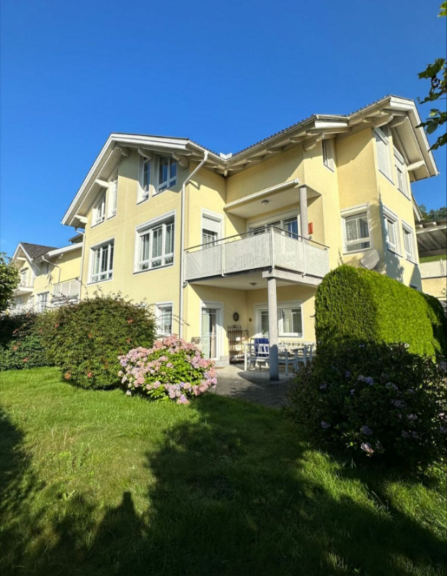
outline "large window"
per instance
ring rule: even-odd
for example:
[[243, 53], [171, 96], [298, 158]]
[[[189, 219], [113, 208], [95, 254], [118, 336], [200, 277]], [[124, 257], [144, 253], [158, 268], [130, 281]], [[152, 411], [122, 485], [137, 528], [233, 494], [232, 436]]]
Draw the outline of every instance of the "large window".
[[334, 154], [334, 149], [333, 140], [323, 140], [322, 142], [323, 164], [328, 168], [334, 172], [335, 167]]
[[166, 304], [157, 304], [157, 334], [160, 336], [167, 336], [172, 335], [173, 317], [173, 308], [171, 303]]
[[405, 257], [409, 260], [413, 262], [415, 261], [414, 248], [414, 236], [413, 231], [407, 224], [402, 224], [403, 242], [404, 249], [405, 253]]
[[399, 241], [398, 220], [397, 216], [388, 209], [384, 207], [384, 226], [386, 239], [386, 243], [388, 250], [397, 253], [399, 249]]
[[163, 266], [172, 265], [174, 257], [174, 219], [171, 218], [160, 223], [155, 224], [139, 230], [138, 263], [137, 270], [140, 271], [158, 268]]
[[92, 283], [107, 280], [112, 278], [113, 272], [114, 241], [112, 240], [91, 249], [91, 271], [90, 280]]
[[299, 233], [298, 224], [298, 220], [296, 216], [293, 217], [281, 219], [265, 223], [261, 225], [254, 225], [250, 227], [250, 231], [252, 235], [256, 235], [265, 233], [269, 231], [271, 227], [282, 229], [287, 232], [289, 237], [293, 237], [297, 238]]
[[346, 253], [366, 250], [370, 248], [371, 244], [368, 221], [368, 215], [367, 211], [362, 211], [360, 212], [343, 216], [345, 243], [345, 251]]
[[177, 163], [174, 159], [167, 157], [159, 157], [158, 184], [157, 188], [157, 192], [161, 192], [175, 185], [177, 176]]
[[38, 310], [39, 312], [43, 312], [48, 306], [48, 292], [44, 292], [37, 295], [37, 304]]
[[[300, 305], [292, 303], [287, 305], [280, 305], [277, 312], [278, 316], [278, 337], [290, 337], [301, 338], [303, 335], [302, 310]], [[269, 331], [269, 317], [267, 309], [259, 308], [258, 311], [258, 330], [263, 336], [268, 337]]]
[[117, 207], [118, 182], [117, 178], [116, 180], [111, 183], [108, 190], [108, 219], [116, 215]]
[[407, 176], [406, 167], [404, 159], [397, 149], [395, 147], [394, 152], [395, 167], [397, 178], [397, 186], [400, 191], [408, 198], [409, 197], [407, 183]]
[[106, 197], [105, 191], [100, 194], [98, 198], [93, 211], [93, 220], [92, 224], [95, 225], [100, 223], [104, 221], [105, 217]]
[[375, 134], [377, 154], [378, 165], [379, 171], [383, 174], [390, 180], [392, 180], [390, 149], [389, 130], [387, 126], [383, 126], [383, 127], [375, 129]]

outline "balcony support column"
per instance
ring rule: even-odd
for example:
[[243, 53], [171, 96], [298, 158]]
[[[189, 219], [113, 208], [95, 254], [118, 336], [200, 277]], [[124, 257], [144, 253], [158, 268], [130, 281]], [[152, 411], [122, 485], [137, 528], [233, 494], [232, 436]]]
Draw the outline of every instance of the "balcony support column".
[[300, 212], [300, 234], [302, 237], [307, 239], [309, 237], [308, 226], [308, 214], [307, 191], [307, 186], [303, 185], [299, 187]]
[[277, 301], [276, 278], [272, 277], [268, 279], [268, 305], [269, 327], [269, 360], [270, 380], [275, 381], [279, 380], [278, 344], [278, 329], [277, 306]]

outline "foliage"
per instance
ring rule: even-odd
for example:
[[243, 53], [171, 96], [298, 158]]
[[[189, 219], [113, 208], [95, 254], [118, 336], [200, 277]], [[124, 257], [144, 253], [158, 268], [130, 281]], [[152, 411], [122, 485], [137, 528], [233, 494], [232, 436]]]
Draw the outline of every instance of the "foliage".
[[155, 400], [165, 400], [172, 399], [181, 404], [189, 404], [188, 399], [206, 392], [210, 387], [217, 385], [216, 372], [213, 365], [213, 361], [205, 359], [196, 346], [176, 337], [168, 337], [161, 340], [157, 340], [151, 349], [140, 348], [134, 349], [119, 358], [123, 369], [118, 373], [127, 389], [127, 394], [138, 393], [146, 395]]
[[426, 206], [423, 204], [419, 205], [419, 209], [421, 213], [423, 221], [428, 221], [432, 222], [434, 221], [447, 219], [447, 207], [443, 206], [437, 209], [432, 209], [427, 212]]
[[[440, 99], [445, 99], [447, 92], [447, 67], [445, 58], [437, 58], [434, 63], [428, 65], [426, 69], [418, 75], [420, 79], [429, 79], [431, 84], [428, 96], [423, 99], [419, 99], [420, 104], [436, 101]], [[447, 122], [447, 111], [436, 108], [432, 108], [428, 119], [419, 125], [425, 128], [428, 134], [432, 134], [441, 126]], [[437, 149], [447, 143], [447, 132], [437, 138], [436, 143], [430, 148], [433, 150]], [[447, 14], [447, 2], [443, 2], [439, 16], [444, 18]]]
[[49, 358], [53, 364], [61, 369], [64, 378], [69, 382], [85, 388], [107, 388], [119, 384], [118, 372], [120, 368], [118, 357], [131, 347], [153, 345], [155, 329], [154, 317], [148, 308], [141, 304], [137, 304], [118, 295], [100, 295], [82, 300], [78, 303], [50, 310], [40, 315], [38, 322]]
[[295, 384], [290, 393], [290, 413], [295, 420], [306, 427], [314, 436], [330, 446], [347, 450], [351, 456], [363, 455], [370, 458], [397, 461], [410, 467], [418, 465], [425, 466], [447, 457], [447, 382], [445, 366], [439, 367], [429, 358], [409, 353], [405, 344], [380, 344], [351, 342], [326, 350], [324, 355], [319, 354], [313, 363], [299, 372]]
[[12, 260], [7, 257], [5, 253], [0, 253], [0, 313], [6, 310], [10, 305], [13, 299], [14, 291], [17, 287], [19, 283], [19, 273]]
[[11, 315], [5, 314], [0, 319], [0, 371], [16, 369], [25, 369], [49, 365], [50, 364], [41, 341], [41, 335], [36, 326], [37, 313], [32, 312]]
[[316, 295], [316, 337], [319, 349], [332, 348], [344, 340], [376, 342], [403, 342], [408, 344], [410, 352], [432, 356], [446, 354], [447, 350], [447, 322], [441, 303], [436, 299], [412, 289], [389, 277], [370, 270], [343, 265], [327, 274], [318, 288]]

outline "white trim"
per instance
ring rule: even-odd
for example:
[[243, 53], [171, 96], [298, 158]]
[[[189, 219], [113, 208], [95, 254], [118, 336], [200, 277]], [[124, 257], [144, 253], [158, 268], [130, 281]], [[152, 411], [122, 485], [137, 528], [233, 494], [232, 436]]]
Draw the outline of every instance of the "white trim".
[[143, 223], [137, 225], [135, 229], [136, 232], [139, 232], [144, 229], [147, 228], [151, 227], [171, 217], [175, 218], [176, 214], [176, 210], [175, 209], [163, 214]]
[[201, 236], [201, 244], [203, 241], [203, 230], [207, 228], [204, 225], [204, 220], [208, 219], [216, 222], [220, 224], [217, 232], [218, 236], [217, 237], [219, 240], [225, 237], [224, 226], [224, 215], [201, 207], [201, 228], [200, 232]]
[[[288, 309], [299, 308], [301, 312], [301, 323], [302, 331], [301, 335], [297, 335], [294, 333], [282, 333], [280, 329], [280, 316], [278, 313], [278, 337], [286, 339], [303, 340], [305, 339], [305, 330], [303, 308], [304, 300], [290, 300], [286, 301], [277, 301], [277, 308], [278, 312], [282, 309]], [[268, 311], [268, 303], [259, 303], [254, 305], [255, 319], [255, 333], [254, 337], [263, 337], [261, 331], [261, 311]]]
[[[386, 249], [390, 252], [395, 254], [400, 257], [402, 257], [400, 235], [400, 220], [397, 214], [382, 203], [382, 225], [385, 236], [385, 241]], [[385, 220], [389, 220], [393, 223], [395, 235], [396, 245], [394, 246], [388, 242], [388, 231], [387, 226]]]
[[335, 143], [334, 139], [322, 139], [322, 155], [323, 165], [332, 172], [335, 173]]
[[57, 255], [62, 255], [68, 252], [70, 252], [78, 249], [82, 249], [83, 243], [84, 242], [82, 242], [54, 250], [49, 252], [43, 255], [50, 258]]
[[[136, 274], [153, 271], [169, 267], [174, 266], [175, 262], [176, 245], [175, 241], [176, 233], [176, 209], [142, 224], [137, 225], [135, 231], [134, 256], [134, 264], [133, 273]], [[174, 229], [173, 236], [173, 243], [172, 262], [155, 267], [149, 267], [144, 269], [140, 269], [140, 255], [141, 237], [150, 232], [154, 228], [166, 222], [172, 220]], [[163, 260], [164, 256], [165, 242], [165, 235], [163, 232], [162, 239], [162, 254], [161, 259]], [[149, 250], [151, 250], [151, 246], [149, 246]]]
[[[155, 315], [157, 327], [157, 335], [164, 337], [169, 336], [173, 334], [174, 307], [174, 301], [169, 301], [157, 302], [154, 304], [155, 308]], [[164, 308], [171, 308], [171, 334], [161, 333], [158, 332], [158, 322], [161, 316], [161, 310]]]
[[[359, 205], [341, 210], [341, 219], [343, 255], [349, 255], [363, 253], [374, 248], [372, 233], [371, 234], [372, 226], [372, 222], [369, 202], [365, 204]], [[346, 220], [346, 218], [366, 212], [368, 228], [369, 247], [350, 251], [347, 250]], [[362, 239], [357, 240], [359, 241], [352, 241], [353, 244], [367, 243], [361, 241]]]
[[111, 273], [111, 277], [100, 280], [94, 281], [92, 279], [93, 257], [93, 251], [105, 245], [109, 245], [113, 242], [114, 261], [115, 260], [115, 237], [102, 241], [89, 247], [89, 251], [88, 274], [88, 280], [87, 285], [95, 285], [100, 283], [109, 281], [113, 279], [114, 262], [112, 264]]
[[[155, 166], [155, 172], [156, 172], [154, 189], [153, 196], [155, 196], [164, 192], [171, 189], [177, 185], [178, 180], [179, 164], [177, 160], [169, 155], [165, 155], [161, 154], [157, 156]], [[167, 180], [161, 183], [159, 182], [161, 161], [162, 159], [168, 161], [167, 173]], [[175, 177], [171, 177], [170, 174], [171, 168], [174, 163], [175, 165]]]
[[[418, 264], [417, 258], [416, 239], [416, 233], [414, 228], [404, 220], [402, 218], [401, 222], [402, 234], [403, 248], [403, 252], [406, 260], [414, 264]], [[405, 247], [404, 237], [405, 231], [411, 234], [410, 240], [410, 244], [411, 253], [409, 258], [406, 252]]]
[[200, 334], [200, 338], [202, 338], [202, 310], [205, 308], [216, 309], [218, 312], [216, 318], [217, 329], [216, 334], [216, 350], [217, 354], [214, 360], [218, 360], [223, 354], [224, 329], [223, 325], [224, 311], [224, 303], [222, 302], [209, 301], [201, 301], [200, 305], [199, 318]]

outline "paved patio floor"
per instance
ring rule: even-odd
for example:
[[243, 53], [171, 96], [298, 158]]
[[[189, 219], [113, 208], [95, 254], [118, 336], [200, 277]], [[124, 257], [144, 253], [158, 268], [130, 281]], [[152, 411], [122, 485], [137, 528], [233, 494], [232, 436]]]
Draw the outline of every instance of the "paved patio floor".
[[238, 398], [276, 408], [280, 408], [285, 402], [286, 393], [293, 378], [293, 374], [289, 373], [288, 377], [281, 371], [279, 382], [271, 382], [269, 378], [269, 373], [268, 369], [244, 371], [244, 364], [235, 364], [217, 370], [218, 383], [214, 393], [234, 398]]

